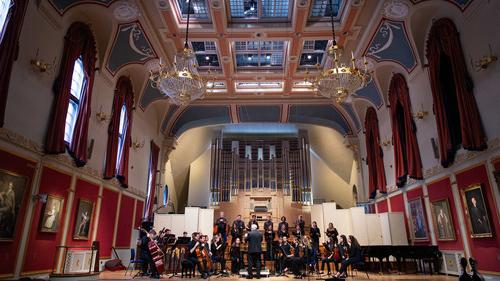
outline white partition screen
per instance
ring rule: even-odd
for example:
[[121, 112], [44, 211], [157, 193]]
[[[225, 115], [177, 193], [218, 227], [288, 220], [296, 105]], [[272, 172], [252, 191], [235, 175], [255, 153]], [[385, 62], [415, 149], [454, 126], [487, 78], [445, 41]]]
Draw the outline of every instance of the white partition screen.
[[351, 214], [352, 230], [352, 234], [357, 238], [358, 242], [362, 245], [369, 245], [368, 233], [369, 229], [367, 229], [366, 224], [366, 216], [363, 207], [352, 207], [354, 208], [350, 208]]
[[199, 209], [198, 231], [204, 234], [208, 235], [209, 239], [212, 239], [213, 233], [214, 212], [214, 209]]
[[337, 229], [339, 235], [343, 235], [342, 234], [347, 236], [353, 234], [351, 218], [351, 214], [349, 209], [338, 209], [333, 213], [333, 217], [332, 215], [334, 225]]
[[[172, 217], [172, 225], [170, 229], [171, 229], [172, 234], [174, 234], [179, 237], [180, 236], [182, 236], [183, 232], [186, 231], [185, 226], [185, 219], [183, 214], [173, 214]], [[188, 236], [190, 236], [192, 234], [188, 232]]]
[[329, 221], [330, 222], [333, 222], [335, 226], [334, 218], [334, 214], [336, 211], [336, 203], [332, 202], [329, 203], [324, 203], [322, 204], [323, 210], [323, 224], [325, 228], [323, 231], [322, 229], [323, 233], [325, 231], [328, 226]]
[[189, 235], [194, 232], [198, 232], [199, 216], [199, 212], [200, 208], [196, 207], [186, 207], [185, 210], [184, 218], [185, 224], [185, 229]]
[[365, 219], [368, 236], [368, 245], [383, 245], [382, 235], [381, 224], [379, 216], [376, 214], [365, 214]]

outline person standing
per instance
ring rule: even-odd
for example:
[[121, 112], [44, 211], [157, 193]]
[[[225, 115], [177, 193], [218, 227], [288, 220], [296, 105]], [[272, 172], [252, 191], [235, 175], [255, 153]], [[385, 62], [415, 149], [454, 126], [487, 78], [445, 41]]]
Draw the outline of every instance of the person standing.
[[159, 273], [156, 268], [155, 262], [153, 260], [151, 253], [149, 249], [149, 245], [150, 241], [153, 241], [157, 239], [156, 231], [152, 229], [149, 232], [144, 234], [142, 233], [140, 248], [141, 248], [141, 259], [143, 260], [142, 267], [142, 275], [147, 276], [149, 271], [151, 273], [150, 277], [155, 279], [159, 279], [160, 277]]
[[261, 260], [262, 248], [261, 244], [263, 240], [262, 234], [257, 230], [258, 228], [256, 224], [251, 224], [251, 230], [248, 234], [247, 238], [248, 248], [248, 274], [247, 279], [253, 279], [253, 265], [257, 266], [256, 267], [256, 278], [260, 280]]
[[243, 232], [245, 228], [244, 222], [242, 221], [241, 216], [242, 215], [237, 215], [235, 222], [234, 220], [232, 225], [234, 230], [235, 228], [236, 230], [238, 235], [236, 236], [241, 240], [243, 237]]
[[265, 237], [267, 249], [266, 254], [266, 260], [268, 261], [272, 259], [272, 242], [275, 238], [275, 234], [273, 228], [273, 224], [272, 220], [271, 215], [267, 215], [267, 220], [264, 224]]
[[326, 236], [330, 237], [334, 244], [337, 244], [338, 242], [338, 236], [339, 234], [337, 230], [334, 226], [332, 222], [331, 221], [328, 225], [328, 227], [325, 233], [326, 233]]
[[256, 225], [258, 230], [259, 228], [259, 226], [256, 215], [254, 215], [256, 214], [252, 215], [250, 221], [248, 222], [247, 229], [249, 231], [251, 231], [251, 227], [252, 225]]
[[281, 230], [284, 225], [285, 229], [284, 229], [288, 234], [289, 228], [289, 226], [285, 216], [282, 216], [280, 220], [281, 220], [281, 221], [278, 226], [278, 229]]
[[223, 242], [226, 243], [227, 241], [227, 220], [224, 216], [224, 212], [222, 211], [221, 210], [219, 219], [216, 221], [217, 229], [217, 235], [218, 233], [221, 237]]
[[312, 245], [316, 252], [317, 254], [319, 251], [319, 240], [321, 236], [321, 233], [319, 228], [317, 225], [316, 221], [313, 221], [313, 222], [310, 229], [310, 236], [312, 241]]
[[297, 220], [296, 222], [296, 226], [299, 226], [302, 234], [306, 233], [305, 232], [305, 222], [302, 215], [299, 215]]

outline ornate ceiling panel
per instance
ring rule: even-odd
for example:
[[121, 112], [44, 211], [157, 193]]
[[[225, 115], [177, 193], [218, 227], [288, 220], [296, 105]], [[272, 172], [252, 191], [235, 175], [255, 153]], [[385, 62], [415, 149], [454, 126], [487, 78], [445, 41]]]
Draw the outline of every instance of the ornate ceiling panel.
[[361, 89], [356, 92], [356, 96], [357, 98], [361, 98], [367, 100], [372, 103], [372, 104], [378, 108], [380, 108], [383, 104], [383, 100], [381, 96], [381, 94], [378, 87], [374, 81], [371, 81], [367, 86], [362, 89]]
[[353, 132], [349, 123], [338, 109], [332, 105], [292, 105], [289, 110], [288, 122], [293, 123], [297, 123], [312, 124], [324, 126], [332, 128], [336, 130], [343, 135], [349, 135], [353, 133]]
[[178, 137], [184, 132], [192, 128], [213, 125], [227, 124], [231, 123], [230, 106], [188, 106], [177, 118], [174, 122], [171, 128], [169, 135]]
[[82, 4], [95, 4], [102, 5], [107, 7], [115, 0], [50, 0], [50, 2], [55, 9], [62, 15], [63, 14], [69, 9], [75, 6]]
[[240, 122], [274, 122], [279, 123], [281, 119], [282, 106], [277, 105], [273, 106], [264, 106], [256, 105], [248, 106], [237, 106], [238, 114], [238, 118]]

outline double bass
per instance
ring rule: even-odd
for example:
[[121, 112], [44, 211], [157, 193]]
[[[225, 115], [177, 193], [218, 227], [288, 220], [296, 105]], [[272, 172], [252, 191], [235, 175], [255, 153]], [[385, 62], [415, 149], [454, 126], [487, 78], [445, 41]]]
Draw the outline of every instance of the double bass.
[[158, 245], [149, 235], [148, 231], [142, 228], [138, 228], [140, 230], [146, 234], [150, 241], [149, 241], [148, 245], [148, 249], [151, 255], [153, 261], [157, 270], [160, 274], [164, 272], [165, 272], [165, 266], [163, 261], [164, 259], [164, 254], [163, 252]]

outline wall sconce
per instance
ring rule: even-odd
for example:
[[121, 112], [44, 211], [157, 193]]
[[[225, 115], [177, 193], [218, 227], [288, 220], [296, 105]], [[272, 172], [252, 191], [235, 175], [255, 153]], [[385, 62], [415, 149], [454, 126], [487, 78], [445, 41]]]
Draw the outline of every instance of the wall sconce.
[[136, 150], [143, 148], [144, 146], [145, 141], [143, 139], [140, 143], [138, 140], [136, 140], [132, 142], [132, 147], [135, 151]]
[[423, 108], [423, 104], [421, 104], [421, 109], [414, 114], [414, 118], [419, 119], [417, 120], [422, 120], [428, 115], [428, 111], [425, 111]]
[[100, 112], [96, 113], [96, 118], [98, 122], [102, 123], [109, 120], [110, 119], [110, 115], [109, 115], [102, 111], [102, 106], [101, 106], [99, 111]]
[[30, 61], [30, 63], [35, 70], [41, 73], [52, 73], [55, 67], [56, 57], [54, 59], [52, 63], [49, 63], [43, 60], [38, 58], [39, 49], [37, 49], [36, 53], [35, 58]]
[[388, 139], [389, 140], [383, 140], [380, 144], [382, 145], [380, 146], [387, 147], [389, 146], [392, 145], [392, 141]]
[[47, 201], [47, 199], [48, 195], [44, 193], [39, 193], [41, 194], [37, 194], [32, 196], [32, 200], [35, 201], [39, 200], [42, 203], [46, 203]]
[[473, 68], [476, 72], [478, 72], [486, 70], [489, 66], [491, 64], [497, 61], [497, 56], [493, 55], [491, 46], [492, 45], [488, 44], [489, 48], [489, 54], [487, 55], [485, 55], [480, 59], [476, 61], [473, 61], [472, 57], [470, 58], [471, 64]]

